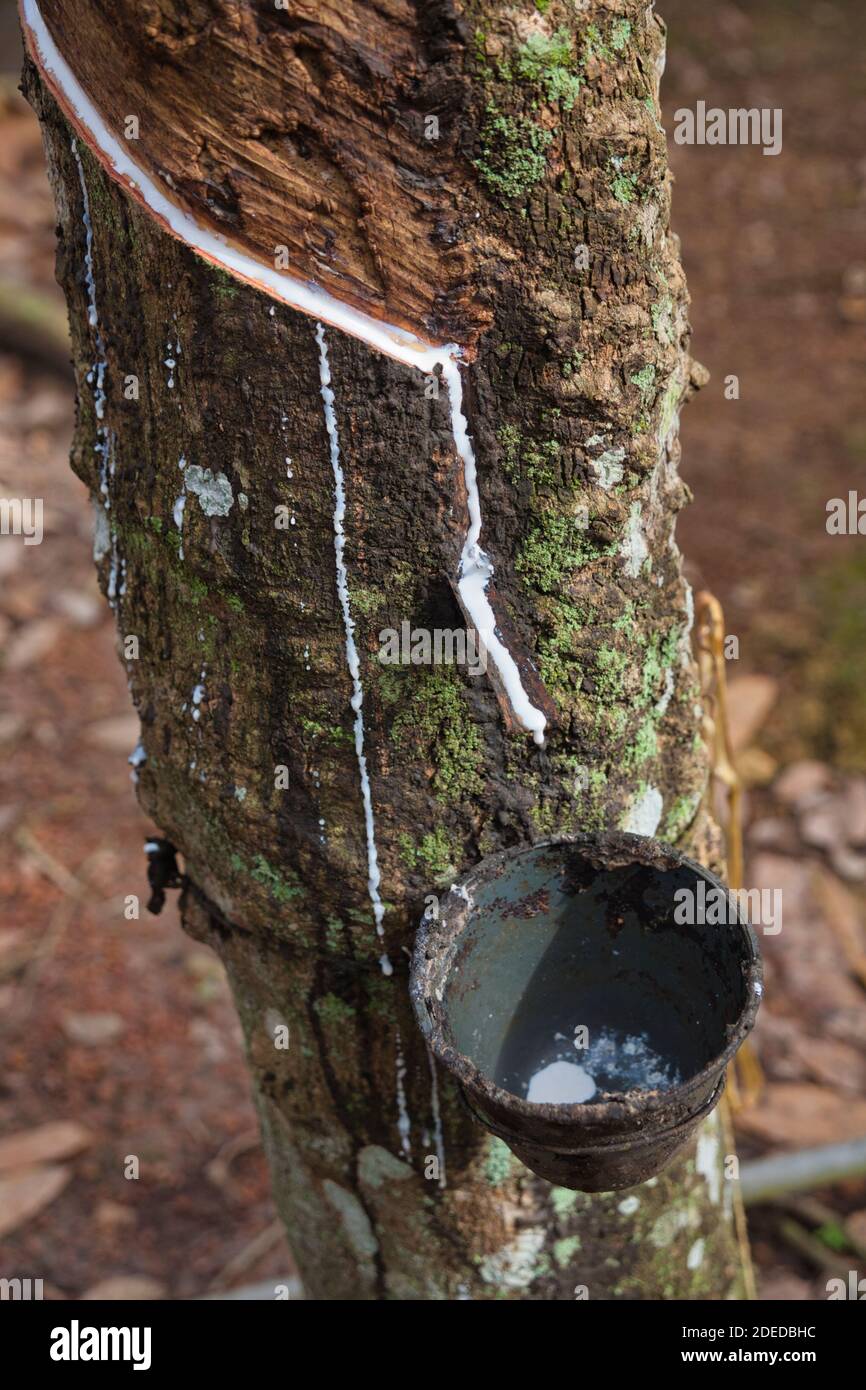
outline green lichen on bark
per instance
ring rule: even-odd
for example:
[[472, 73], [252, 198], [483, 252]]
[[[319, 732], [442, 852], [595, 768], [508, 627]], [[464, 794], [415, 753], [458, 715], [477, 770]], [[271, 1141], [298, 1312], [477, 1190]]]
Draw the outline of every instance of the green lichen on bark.
[[480, 134], [480, 155], [474, 162], [480, 177], [489, 190], [507, 200], [520, 200], [543, 178], [545, 169], [545, 152], [552, 139], [551, 133], [541, 128], [532, 120], [519, 116], [505, 116], [494, 104], [487, 107]]
[[452, 877], [459, 858], [459, 847], [443, 827], [438, 827], [435, 831], [426, 833], [419, 840], [408, 834], [401, 835], [400, 842], [404, 860], [411, 869], [425, 870], [433, 883], [437, 883], [445, 877]]
[[453, 668], [444, 668], [428, 673], [409, 667], [403, 680], [404, 685], [399, 702], [401, 706], [391, 725], [391, 737], [403, 755], [410, 758], [416, 755], [419, 744], [430, 765], [430, 784], [435, 796], [448, 804], [481, 791], [483, 759], [481, 735], [473, 723], [464, 698], [462, 683]]

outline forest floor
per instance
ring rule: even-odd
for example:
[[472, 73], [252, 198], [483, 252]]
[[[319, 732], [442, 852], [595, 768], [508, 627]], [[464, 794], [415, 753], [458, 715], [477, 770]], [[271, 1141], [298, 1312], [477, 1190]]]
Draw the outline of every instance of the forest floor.
[[[693, 583], [718, 594], [741, 653], [729, 666], [735, 732], [747, 791], [747, 885], [783, 888], [784, 930], [763, 940], [768, 990], [754, 1042], [767, 1079], [761, 1097], [737, 1117], [740, 1152], [746, 1157], [866, 1135], [866, 981], [863, 976], [866, 833], [866, 553], [856, 539], [826, 535], [826, 502], [866, 483], [866, 334], [866, 160], [856, 137], [866, 126], [866, 35], [858, 1], [705, 6], [663, 0], [670, 50], [662, 97], [669, 131], [674, 110], [703, 98], [718, 105], [783, 107], [784, 151], [773, 159], [755, 149], [670, 147], [675, 176], [674, 213], [693, 296], [694, 351], [713, 378], [685, 412], [683, 473], [696, 495], [678, 531]], [[0, 540], [0, 902], [0, 1226], [5, 1277], [42, 1275], [53, 1296], [113, 1296], [193, 1297], [291, 1274], [291, 1259], [273, 1210], [229, 992], [216, 957], [181, 933], [172, 894], [161, 917], [124, 918], [126, 895], [146, 896], [144, 840], [154, 829], [137, 810], [127, 759], [139, 735], [115, 649], [114, 623], [97, 590], [90, 552], [90, 507], [67, 462], [74, 402], [70, 376], [42, 334], [31, 343], [7, 314], [7, 290], [17, 282], [33, 287], [50, 320], [65, 312], [53, 279], [53, 213], [35, 120], [7, 78], [0, 102], [0, 494], [45, 497], [45, 546]], [[762, 1207], [749, 1213], [760, 1292], [764, 1298], [824, 1298], [828, 1275], [857, 1266], [856, 1248], [866, 1248], [866, 1184], [851, 1182], [784, 1208]], [[123, 1176], [128, 1154], [142, 1160], [137, 1182]], [[725, 399], [725, 377], [739, 377], [740, 399]], [[792, 1220], [808, 1240], [790, 1245]]]

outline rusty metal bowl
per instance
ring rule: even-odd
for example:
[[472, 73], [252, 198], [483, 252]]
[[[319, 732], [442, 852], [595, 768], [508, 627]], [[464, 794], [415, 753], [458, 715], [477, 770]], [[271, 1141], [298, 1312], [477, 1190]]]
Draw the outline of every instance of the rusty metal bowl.
[[[612, 832], [540, 844], [487, 857], [454, 884], [435, 912], [426, 912], [417, 938], [411, 973], [411, 992], [418, 1022], [434, 1055], [455, 1077], [473, 1114], [535, 1173], [558, 1185], [586, 1191], [613, 1190], [638, 1184], [657, 1174], [685, 1144], [722, 1095], [726, 1066], [753, 1026], [762, 990], [758, 944], [735, 899], [709, 871], [654, 838]], [[684, 889], [696, 904], [711, 889], [723, 895], [726, 921], [720, 926], [681, 921]], [[595, 1087], [588, 1099], [527, 1098], [563, 1075], [569, 1086]]]

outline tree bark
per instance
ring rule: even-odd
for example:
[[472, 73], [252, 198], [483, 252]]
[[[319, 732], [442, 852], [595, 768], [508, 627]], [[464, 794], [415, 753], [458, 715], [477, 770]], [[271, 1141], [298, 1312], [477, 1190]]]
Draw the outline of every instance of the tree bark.
[[[504, 4], [355, 5], [352, 31], [306, 4], [124, 4], [110, 67], [87, 58], [104, 10], [95, 0], [76, 13], [84, 56], [77, 67], [75, 32], [54, 35], [107, 119], [117, 91], [148, 90], [145, 56], [179, 92], [203, 36], [242, 32], [307, 72], [305, 123], [342, 171], [344, 195], [316, 218], [323, 157], [299, 173], [297, 130], [282, 111], [291, 150], [263, 182], [292, 192], [285, 236], [255, 222], [256, 192], [233, 203], [238, 241], [263, 259], [270, 242], [291, 244], [294, 271], [317, 278], [308, 225], [346, 254], [348, 300], [433, 342], [450, 329], [466, 347], [465, 403], [478, 461], [484, 548], [496, 568], [490, 602], [534, 702], [547, 716], [545, 747], [533, 744], [497, 681], [451, 666], [381, 665], [382, 630], [462, 628], [456, 585], [468, 498], [444, 384], [311, 319], [214, 267], [169, 234], [96, 160], [29, 63], [25, 84], [42, 122], [59, 223], [58, 277], [68, 297], [79, 395], [72, 465], [92, 492], [101, 583], [117, 615], [120, 649], [143, 728], [137, 792], [147, 814], [184, 856], [183, 925], [221, 954], [235, 993], [279, 1208], [309, 1296], [330, 1299], [739, 1297], [744, 1289], [734, 1184], [723, 1176], [730, 1140], [712, 1115], [693, 1150], [635, 1192], [587, 1195], [549, 1187], [474, 1124], [445, 1076], [435, 1076], [408, 1006], [407, 959], [424, 901], [483, 854], [566, 833], [616, 826], [670, 839], [718, 868], [718, 840], [702, 807], [708, 770], [690, 640], [690, 601], [672, 531], [688, 492], [678, 477], [677, 412], [698, 373], [688, 354], [687, 294], [669, 219], [669, 180], [658, 99], [664, 28], [643, 2]], [[361, 791], [343, 608], [335, 563], [335, 473], [320, 386], [325, 340], [346, 491], [343, 553], [363, 691], [364, 746], [384, 910], [381, 940], [369, 886], [369, 828]], [[346, 174], [345, 73], [369, 90], [379, 127], [355, 129], [356, 154], [417, 146], [413, 176], [392, 180], [393, 234], [389, 241], [388, 201]], [[233, 138], [211, 142], [220, 176], [257, 163], [235, 126]], [[217, 130], [223, 89], [215, 82], [176, 123]], [[358, 241], [358, 197], [374, 230], [375, 255]], [[430, 181], [410, 218], [405, 186]], [[193, 176], [177, 197], [191, 207], [202, 188]], [[185, 147], [154, 122], [170, 159]], [[429, 114], [438, 116], [440, 145], [423, 135]], [[142, 167], [161, 151], [143, 137]]]

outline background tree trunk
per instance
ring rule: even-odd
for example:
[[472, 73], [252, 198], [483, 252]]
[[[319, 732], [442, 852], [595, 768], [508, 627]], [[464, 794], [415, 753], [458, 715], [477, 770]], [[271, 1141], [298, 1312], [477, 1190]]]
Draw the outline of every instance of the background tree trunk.
[[[341, 1299], [533, 1298], [739, 1297], [744, 1287], [734, 1184], [722, 1177], [730, 1142], [713, 1115], [692, 1151], [634, 1193], [579, 1195], [539, 1181], [471, 1121], [445, 1077], [435, 1075], [408, 1006], [407, 959], [424, 899], [483, 854], [558, 834], [617, 826], [679, 842], [712, 866], [719, 850], [701, 805], [708, 775], [690, 638], [690, 600], [672, 533], [687, 492], [677, 475], [677, 417], [691, 380], [685, 287], [669, 220], [669, 184], [657, 95], [664, 31], [643, 2], [531, 5], [485, 0], [406, 11], [415, 56], [395, 77], [405, 108], [381, 107], [402, 132], [413, 94], [419, 143], [425, 114], [437, 114], [448, 177], [429, 191], [430, 207], [457, 196], [460, 216], [448, 227], [462, 257], [444, 309], [428, 282], [412, 304], [406, 277], [384, 281], [377, 303], [357, 272], [354, 301], [427, 334], [460, 324], [477, 355], [463, 375], [499, 624], [548, 723], [546, 747], [536, 747], [491, 681], [451, 666], [384, 666], [376, 659], [383, 628], [461, 629], [465, 620], [454, 591], [468, 503], [444, 386], [325, 328], [346, 492], [344, 561], [361, 670], [365, 743], [385, 915], [380, 941], [368, 886], [368, 846], [334, 547], [335, 483], [322, 397], [316, 323], [209, 265], [165, 232], [94, 159], [29, 65], [25, 84], [42, 121], [59, 222], [58, 276], [68, 296], [79, 389], [73, 465], [93, 494], [97, 561], [143, 728], [137, 792], [150, 817], [184, 855], [183, 924], [221, 953], [238, 1003], [279, 1208], [310, 1297]], [[361, 5], [361, 32], [334, 40], [335, 17], [226, 4], [205, 7], [216, 32], [238, 8], [267, 38], [277, 23], [311, 69], [362, 61], [373, 84], [381, 8]], [[125, 15], [183, 76], [183, 22], [167, 6], [135, 5]], [[377, 240], [378, 265], [412, 253]], [[327, 146], [328, 83], [315, 100]], [[119, 75], [107, 67], [98, 82], [117, 91]], [[289, 1048], [274, 1045], [280, 1023], [289, 1025]]]

